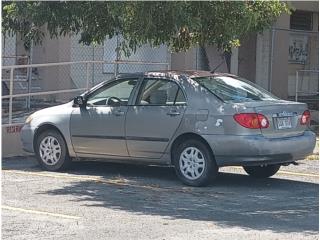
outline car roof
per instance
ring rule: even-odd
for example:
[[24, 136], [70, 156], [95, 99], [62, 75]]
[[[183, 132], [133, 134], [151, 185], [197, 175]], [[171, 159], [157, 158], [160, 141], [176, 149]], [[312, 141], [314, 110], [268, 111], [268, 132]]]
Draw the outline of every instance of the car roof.
[[228, 73], [211, 73], [210, 71], [194, 70], [161, 70], [159, 71], [153, 71], [141, 72], [133, 73], [121, 74], [116, 78], [121, 78], [140, 77], [146, 76], [149, 77], [167, 77], [176, 79], [175, 77], [182, 75], [192, 78], [202, 77], [215, 76], [236, 76]]

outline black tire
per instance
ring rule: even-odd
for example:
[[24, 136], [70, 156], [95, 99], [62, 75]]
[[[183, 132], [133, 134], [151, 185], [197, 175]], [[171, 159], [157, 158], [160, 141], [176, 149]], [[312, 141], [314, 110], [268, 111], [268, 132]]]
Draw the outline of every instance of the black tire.
[[[40, 135], [36, 138], [35, 147], [35, 151], [37, 159], [41, 167], [46, 170], [51, 171], [59, 171], [67, 169], [71, 164], [71, 159], [69, 156], [67, 146], [65, 141], [61, 134], [57, 131], [52, 129], [50, 129], [38, 134]], [[51, 164], [46, 163], [46, 162], [41, 156], [41, 152], [44, 153], [43, 149], [40, 152], [40, 145], [43, 140], [48, 137], [52, 137], [54, 138], [54, 142], [55, 144], [59, 144], [60, 148], [60, 154], [55, 155], [57, 160], [55, 163], [50, 160], [51, 159], [47, 160], [47, 162], [51, 162]]]
[[253, 166], [243, 167], [247, 174], [253, 177], [258, 178], [267, 178], [272, 176], [276, 174], [280, 168], [280, 165], [267, 165], [265, 166]]
[[[190, 186], [194, 186], [198, 187], [207, 185], [212, 180], [217, 177], [218, 173], [218, 168], [213, 155], [209, 148], [208, 150], [207, 145], [202, 142], [198, 140], [193, 139], [189, 139], [177, 146], [177, 148], [173, 150], [173, 161], [175, 168], [176, 173], [179, 179], [185, 184]], [[200, 174], [198, 178], [194, 179], [190, 179], [184, 175], [182, 168], [181, 170], [180, 160], [181, 154], [190, 148], [195, 148], [199, 150], [203, 156], [202, 159], [204, 159], [204, 167], [202, 168], [200, 167], [202, 173]], [[191, 177], [191, 173], [190, 175], [189, 177]]]

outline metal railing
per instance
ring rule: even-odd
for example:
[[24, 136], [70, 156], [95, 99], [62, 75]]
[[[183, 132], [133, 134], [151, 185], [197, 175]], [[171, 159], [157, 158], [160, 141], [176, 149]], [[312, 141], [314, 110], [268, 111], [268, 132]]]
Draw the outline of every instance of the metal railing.
[[[15, 79], [14, 81], [15, 83], [19, 83], [21, 84], [25, 82], [27, 83], [27, 87], [26, 87], [29, 94], [31, 91], [31, 83], [32, 73], [32, 69], [29, 68], [28, 67], [25, 75], [25, 79]], [[2, 59], [3, 63], [1, 64], [4, 64], [4, 60], [7, 59], [14, 59], [16, 65], [19, 65], [19, 60], [26, 60], [26, 64], [29, 65], [30, 65], [31, 61], [30, 56], [24, 55], [13, 55], [11, 56], [2, 56]], [[29, 110], [30, 107], [30, 97], [27, 97], [26, 101], [26, 105]], [[8, 79], [2, 78], [1, 81], [4, 82], [10, 82], [10, 78]], [[5, 68], [1, 68], [4, 70], [5, 70]]]
[[[9, 95], [2, 96], [2, 99], [9, 99], [9, 110], [8, 114], [9, 120], [7, 125], [12, 125], [13, 100], [13, 98], [26, 97], [57, 94], [64, 93], [69, 93], [83, 91], [90, 89], [90, 66], [94, 64], [112, 64], [116, 66], [120, 64], [126, 64], [149, 65], [158, 65], [158, 66], [162, 65], [166, 66], [166, 69], [169, 69], [170, 64], [166, 62], [154, 62], [132, 61], [125, 61], [119, 60], [121, 61], [84, 61], [64, 62], [52, 63], [34, 64], [18, 65], [6, 66], [2, 66], [2, 70], [10, 70], [9, 89]], [[32, 68], [48, 67], [59, 66], [74, 65], [78, 64], [85, 64], [86, 78], [85, 77], [86, 86], [85, 88], [69, 89], [65, 89], [50, 91], [44, 91], [31, 93], [29, 89], [27, 93], [17, 94], [13, 94], [14, 74], [14, 70], [18, 69], [25, 68], [29, 69], [29, 72], [32, 72]]]

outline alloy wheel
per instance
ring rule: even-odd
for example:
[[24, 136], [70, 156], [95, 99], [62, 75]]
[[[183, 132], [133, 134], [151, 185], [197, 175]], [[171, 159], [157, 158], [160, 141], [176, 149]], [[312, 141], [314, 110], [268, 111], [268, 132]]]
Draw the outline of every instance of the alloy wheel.
[[188, 179], [193, 180], [197, 179], [203, 174], [205, 167], [205, 160], [204, 156], [200, 150], [198, 148], [194, 147], [186, 147], [188, 148], [184, 149], [180, 156], [179, 163], [180, 168], [182, 175]]
[[39, 151], [41, 159], [45, 164], [50, 165], [54, 165], [60, 160], [61, 154], [61, 147], [59, 142], [55, 137], [51, 136], [48, 136], [44, 138], [43, 139], [40, 143], [39, 147]]

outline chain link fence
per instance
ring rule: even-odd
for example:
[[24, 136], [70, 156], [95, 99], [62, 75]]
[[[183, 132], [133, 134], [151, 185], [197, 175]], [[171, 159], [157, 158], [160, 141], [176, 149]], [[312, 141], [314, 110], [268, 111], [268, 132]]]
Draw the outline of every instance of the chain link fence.
[[[144, 46], [139, 49], [129, 57], [121, 56], [120, 50], [120, 42], [116, 38], [107, 40], [101, 45], [86, 46], [79, 43], [79, 36], [74, 36], [60, 41], [57, 49], [46, 45], [42, 45], [34, 46], [29, 52], [29, 56], [16, 56], [19, 42], [13, 41], [9, 44], [3, 46], [3, 53], [10, 54], [10, 58], [4, 55], [1, 58], [6, 60], [2, 62], [2, 123], [5, 124], [17, 122], [22, 122], [26, 116], [35, 111], [42, 108], [61, 104], [69, 101], [84, 90], [104, 81], [114, 78], [116, 74], [138, 72], [152, 70], [159, 70], [168, 69], [170, 60], [170, 55], [166, 47], [162, 46], [156, 50], [148, 46]], [[12, 70], [13, 77], [12, 92], [10, 92], [10, 82], [11, 68], [5, 67], [15, 65], [27, 65]], [[17, 95], [12, 98], [12, 114], [10, 114], [10, 95]], [[45, 64], [51, 62], [61, 63], [59, 65]], [[113, 63], [116, 59], [118, 63]], [[31, 62], [32, 66], [28, 66]]]

